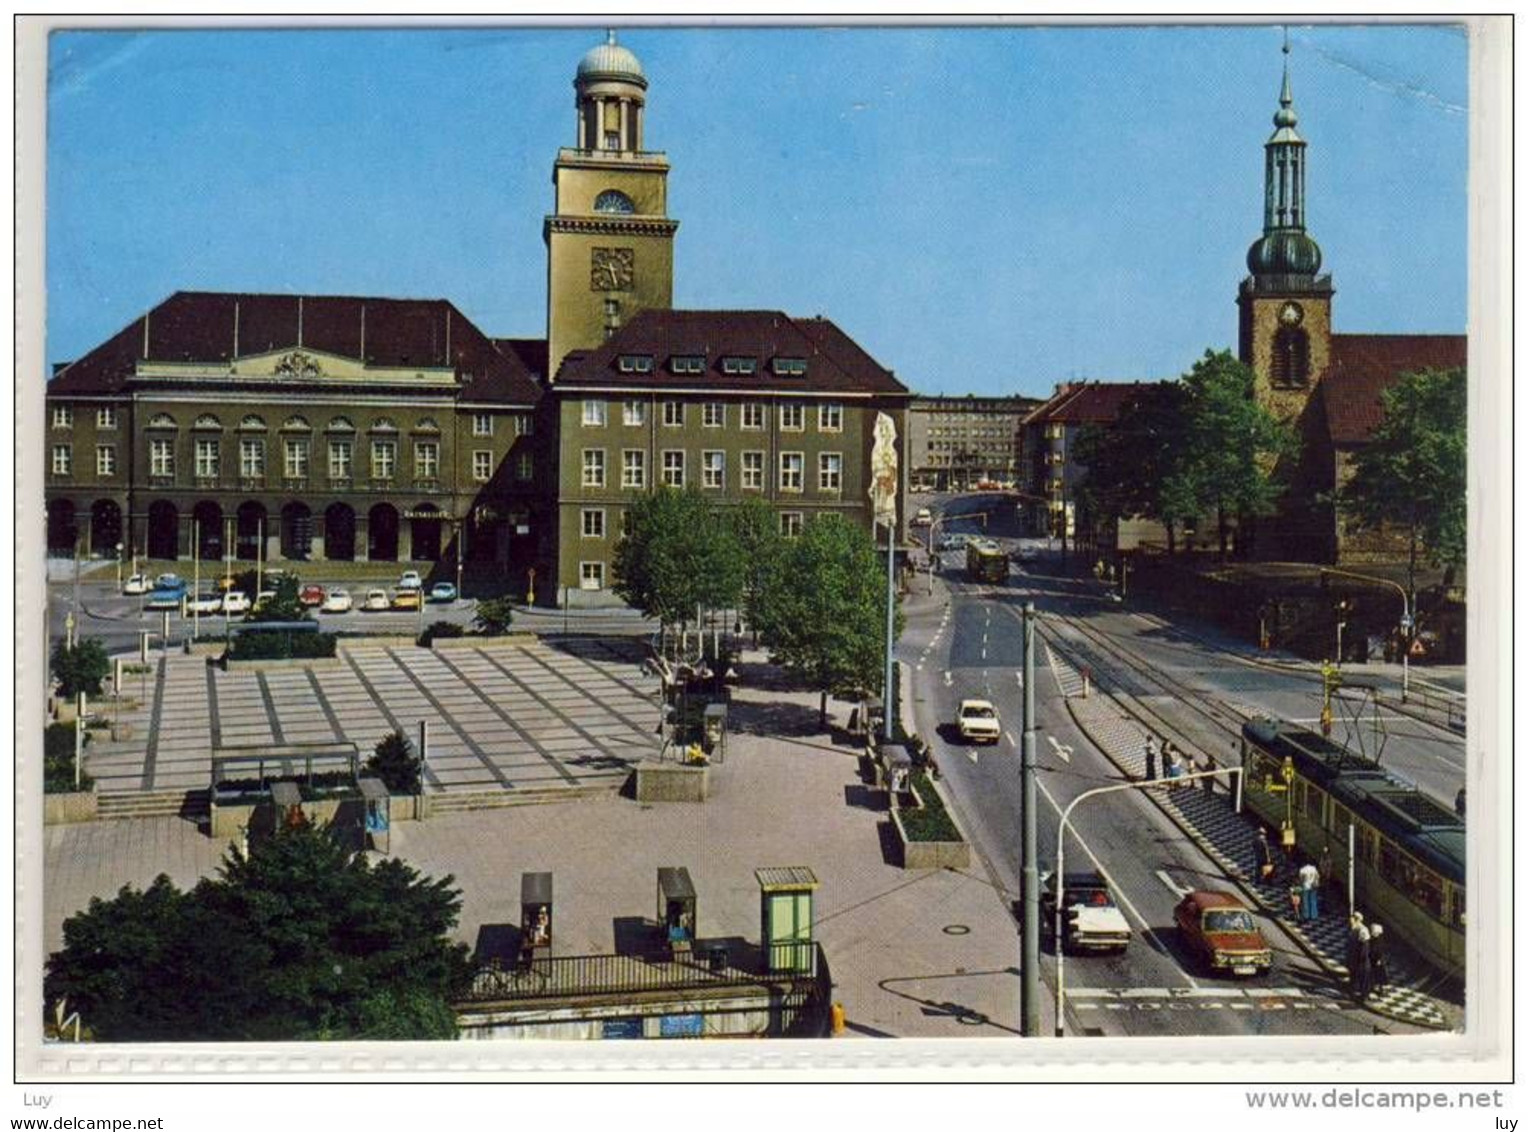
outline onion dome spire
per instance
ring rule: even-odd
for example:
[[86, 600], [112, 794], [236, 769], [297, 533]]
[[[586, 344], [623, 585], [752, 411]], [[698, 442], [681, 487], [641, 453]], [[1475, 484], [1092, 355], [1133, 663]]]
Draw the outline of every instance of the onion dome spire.
[[1283, 47], [1284, 63], [1279, 105], [1273, 116], [1274, 132], [1265, 145], [1265, 213], [1262, 237], [1251, 246], [1246, 259], [1253, 276], [1314, 276], [1322, 265], [1319, 245], [1306, 232], [1305, 156], [1306, 143], [1296, 130], [1297, 116], [1294, 109], [1288, 62], [1289, 46], [1286, 27]]

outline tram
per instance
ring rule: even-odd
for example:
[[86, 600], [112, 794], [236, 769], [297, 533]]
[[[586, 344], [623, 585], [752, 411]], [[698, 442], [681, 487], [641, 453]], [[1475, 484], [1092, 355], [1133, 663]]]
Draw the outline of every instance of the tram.
[[1463, 978], [1465, 962], [1465, 825], [1452, 811], [1367, 759], [1306, 728], [1267, 719], [1253, 719], [1242, 726], [1245, 805], [1281, 834], [1282, 843], [1317, 861], [1327, 852], [1337, 877], [1348, 876], [1350, 839], [1354, 846], [1354, 902], [1445, 975]]
[[986, 539], [971, 539], [967, 545], [967, 575], [969, 581], [983, 583], [1003, 583], [1007, 579], [1009, 572], [1009, 558], [996, 543]]

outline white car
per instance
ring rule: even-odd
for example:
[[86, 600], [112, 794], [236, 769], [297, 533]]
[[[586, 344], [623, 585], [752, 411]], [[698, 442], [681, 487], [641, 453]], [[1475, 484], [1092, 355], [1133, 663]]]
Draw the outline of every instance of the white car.
[[957, 716], [957, 725], [960, 736], [964, 741], [995, 743], [1001, 738], [1002, 730], [997, 712], [989, 701], [977, 699], [968, 699], [961, 702]]
[[204, 591], [198, 594], [188, 596], [186, 603], [186, 613], [207, 615], [221, 613], [223, 608], [223, 595], [213, 591]]
[[336, 589], [328, 591], [321, 605], [322, 612], [331, 613], [347, 612], [351, 610], [353, 606], [352, 598], [348, 591], [341, 589]]
[[372, 589], [367, 592], [362, 607], [366, 611], [385, 611], [391, 608], [391, 598], [387, 591], [382, 589]]
[[247, 594], [238, 590], [231, 590], [223, 595], [222, 612], [232, 615], [242, 615], [248, 613], [251, 608], [251, 603]]
[[400, 578], [398, 585], [398, 589], [408, 589], [421, 590], [423, 587], [423, 581], [419, 572], [412, 570], [403, 572]]
[[[1097, 871], [1067, 873], [1062, 889], [1063, 943], [1068, 950], [1093, 950], [1124, 951], [1128, 946], [1131, 935], [1128, 923], [1112, 897], [1108, 884]], [[1042, 931], [1053, 934], [1056, 905], [1057, 878], [1053, 872], [1045, 876], [1041, 897]]]
[[931, 526], [933, 519], [932, 513], [928, 507], [918, 509], [910, 525], [917, 527], [922, 527]]
[[142, 595], [148, 593], [153, 587], [149, 578], [142, 574], [134, 574], [126, 580], [123, 586], [123, 593], [127, 595]]

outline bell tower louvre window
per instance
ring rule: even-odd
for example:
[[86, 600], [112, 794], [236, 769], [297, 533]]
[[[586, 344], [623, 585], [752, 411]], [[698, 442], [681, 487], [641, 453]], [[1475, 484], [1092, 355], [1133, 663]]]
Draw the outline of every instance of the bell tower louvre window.
[[1304, 330], [1286, 327], [1277, 332], [1274, 339], [1270, 383], [1277, 388], [1301, 388], [1308, 385], [1310, 360], [1309, 340]]

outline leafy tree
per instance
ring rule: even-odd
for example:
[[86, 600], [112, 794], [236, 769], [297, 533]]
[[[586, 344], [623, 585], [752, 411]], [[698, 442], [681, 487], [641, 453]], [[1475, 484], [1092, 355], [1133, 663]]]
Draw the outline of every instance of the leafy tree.
[[1415, 594], [1416, 570], [1423, 554], [1434, 563], [1456, 568], [1465, 561], [1467, 534], [1467, 380], [1464, 368], [1403, 374], [1382, 396], [1383, 417], [1368, 443], [1355, 455], [1353, 476], [1339, 492], [1339, 505], [1362, 527], [1375, 528], [1387, 523], [1405, 532], [1408, 543], [1408, 592]]
[[331, 832], [298, 823], [254, 847], [247, 861], [231, 850], [216, 877], [203, 880], [190, 892], [181, 892], [162, 874], [143, 892], [125, 886], [113, 900], [98, 899], [64, 923], [65, 946], [48, 958], [45, 991], [50, 1003], [64, 996], [98, 1039], [110, 1041], [197, 1040], [430, 1039], [456, 1036], [450, 1001], [465, 985], [470, 973], [466, 947], [448, 939], [461, 911], [452, 876], [433, 881], [393, 858], [372, 866], [363, 855], [348, 852]]
[[513, 600], [507, 596], [498, 598], [483, 598], [478, 600], [474, 615], [474, 625], [481, 634], [492, 636], [502, 635], [508, 631], [514, 616]]
[[1187, 447], [1184, 431], [1188, 397], [1186, 387], [1178, 382], [1161, 382], [1141, 388], [1122, 406], [1115, 423], [1108, 427], [1089, 426], [1081, 430], [1071, 456], [1088, 470], [1076, 492], [1080, 508], [1098, 521], [1117, 523], [1124, 518], [1143, 517], [1161, 521], [1166, 529], [1169, 553], [1175, 552], [1177, 524], [1196, 515], [1197, 493], [1185, 489]]
[[254, 622], [277, 622], [310, 620], [309, 610], [299, 601], [299, 579], [294, 575], [289, 573], [277, 578], [272, 592], [274, 596], [263, 605], [254, 609], [246, 616], [246, 620]]
[[761, 604], [774, 572], [778, 569], [785, 542], [780, 533], [778, 513], [768, 503], [756, 496], [748, 496], [733, 509], [730, 517], [742, 560], [742, 581], [739, 602], [757, 641], [761, 614]]
[[[60, 722], [48, 725], [45, 731], [44, 766], [44, 793], [63, 793], [91, 789], [94, 779], [82, 769], [78, 786], [74, 774], [75, 746], [75, 727], [73, 723]], [[91, 736], [87, 730], [83, 738], [84, 745], [88, 746]]]
[[72, 701], [81, 691], [91, 698], [101, 695], [101, 683], [110, 672], [110, 662], [102, 642], [95, 638], [78, 638], [72, 648], [68, 648], [63, 640], [56, 643], [51, 656], [50, 665], [53, 677], [58, 681], [60, 695]]
[[828, 694], [855, 698], [882, 686], [886, 643], [885, 607], [886, 591], [885, 563], [868, 531], [831, 513], [808, 521], [799, 537], [788, 541], [761, 601], [762, 631], [775, 660], [798, 673], [820, 692], [820, 727], [826, 728]]
[[745, 581], [743, 555], [733, 524], [696, 488], [681, 490], [662, 486], [637, 499], [629, 510], [629, 533], [616, 545], [613, 566], [615, 592], [631, 605], [666, 626], [686, 623], [698, 608], [713, 609], [736, 605]]
[[378, 777], [391, 793], [415, 795], [421, 793], [423, 765], [410, 739], [401, 731], [395, 730], [381, 739], [376, 745], [373, 754], [366, 763], [366, 769]]

